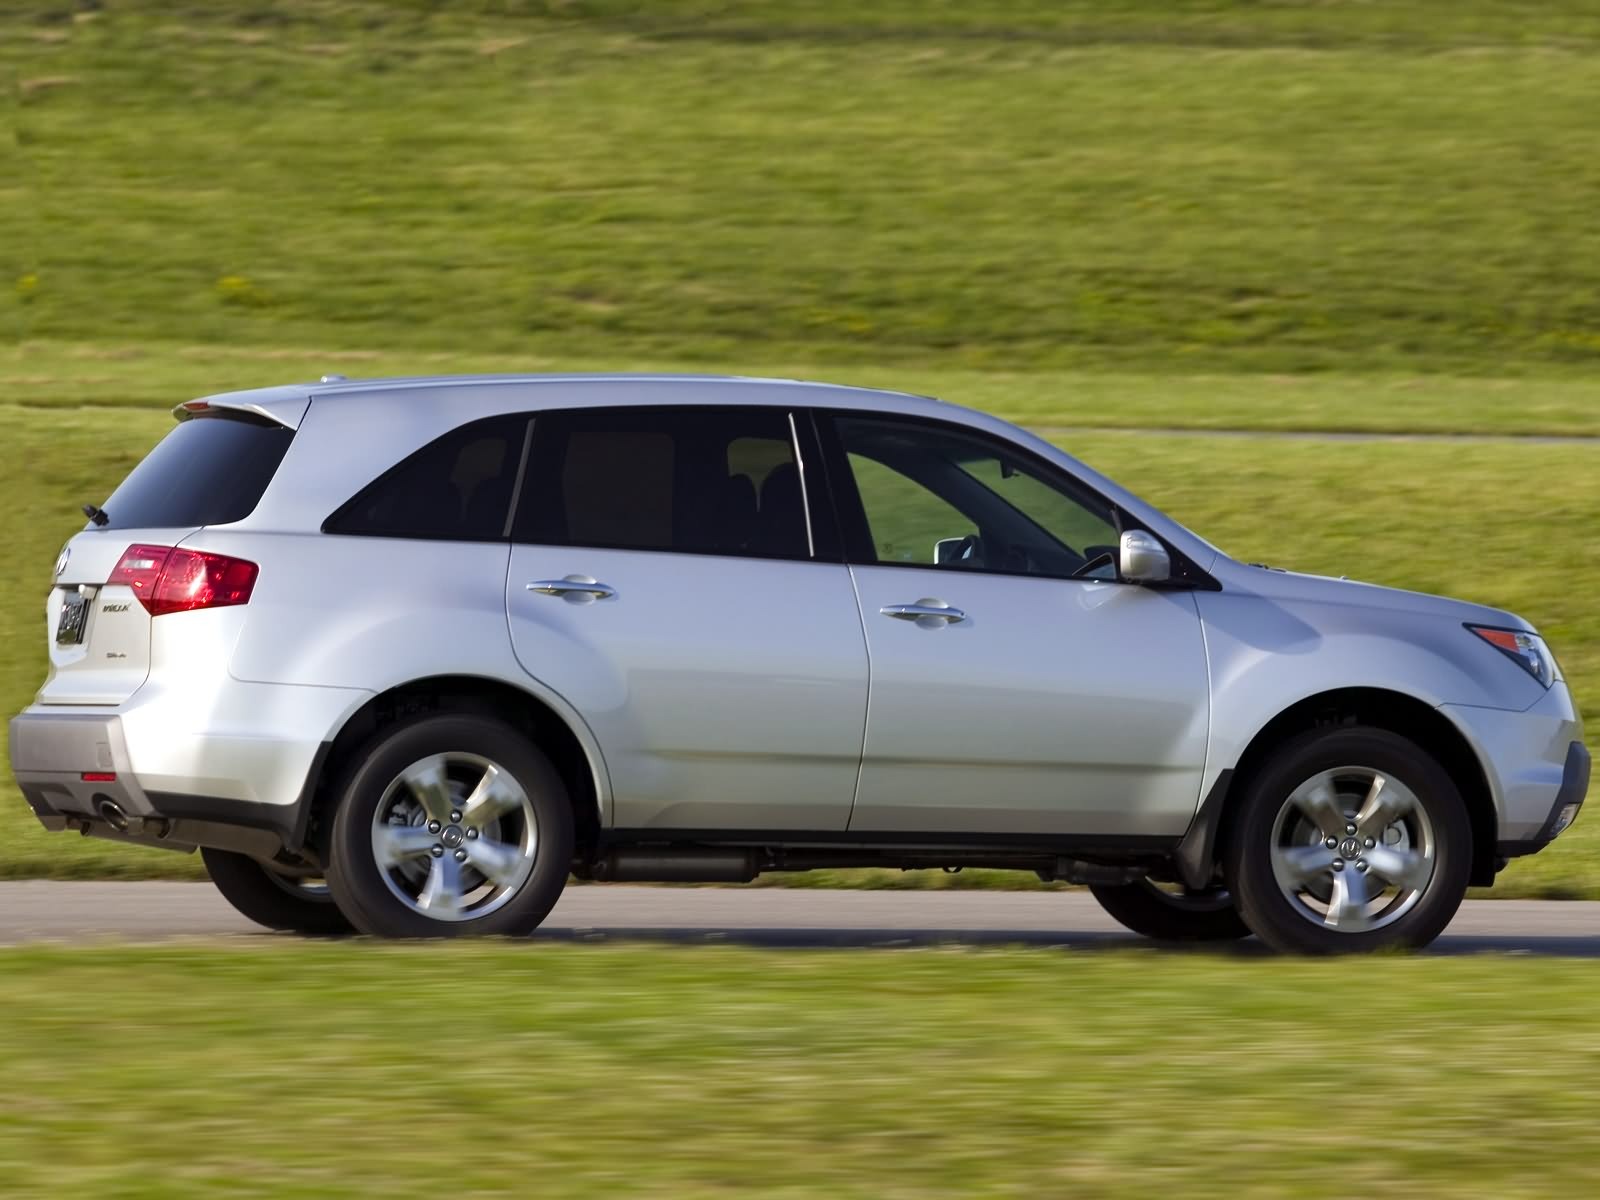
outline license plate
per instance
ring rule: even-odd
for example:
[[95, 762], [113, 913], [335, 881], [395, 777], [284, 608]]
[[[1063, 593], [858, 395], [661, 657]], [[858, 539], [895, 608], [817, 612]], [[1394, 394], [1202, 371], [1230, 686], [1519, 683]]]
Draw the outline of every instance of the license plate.
[[88, 611], [88, 599], [76, 590], [65, 594], [57, 630], [56, 639], [58, 645], [77, 645], [83, 642]]

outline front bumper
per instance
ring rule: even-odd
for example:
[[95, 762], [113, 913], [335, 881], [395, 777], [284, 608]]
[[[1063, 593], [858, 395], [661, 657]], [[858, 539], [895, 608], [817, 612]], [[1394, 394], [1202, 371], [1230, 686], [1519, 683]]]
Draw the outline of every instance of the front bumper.
[[[1439, 710], [1459, 728], [1475, 750], [1489, 784], [1497, 815], [1496, 852], [1502, 859], [1533, 853], [1543, 848], [1568, 825], [1585, 798], [1590, 772], [1590, 756], [1584, 744], [1582, 725], [1566, 684], [1558, 679], [1538, 702], [1521, 712], [1477, 706], [1445, 705]], [[1562, 813], [1571, 805], [1574, 809], [1563, 824]]]
[[1591, 757], [1583, 743], [1575, 741], [1570, 744], [1563, 768], [1562, 779], [1545, 822], [1533, 837], [1514, 840], [1500, 840], [1497, 844], [1497, 852], [1502, 859], [1533, 854], [1544, 848], [1575, 821], [1585, 799], [1591, 773]]

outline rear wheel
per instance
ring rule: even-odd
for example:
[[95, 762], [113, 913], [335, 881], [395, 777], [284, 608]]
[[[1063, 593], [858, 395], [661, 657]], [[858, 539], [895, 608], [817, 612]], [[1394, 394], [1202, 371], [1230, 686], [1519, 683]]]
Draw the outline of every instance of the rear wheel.
[[317, 935], [349, 934], [353, 928], [336, 904], [326, 884], [315, 878], [293, 875], [241, 854], [212, 848], [202, 848], [201, 855], [209, 875], [219, 891], [239, 913], [272, 930]]
[[1467, 807], [1449, 774], [1417, 744], [1386, 730], [1357, 727], [1303, 734], [1280, 749], [1249, 782], [1226, 851], [1225, 870], [1245, 921], [1263, 940], [1283, 952], [1323, 954], [1428, 945], [1444, 930], [1463, 900], [1470, 876], [1472, 841]]
[[384, 731], [368, 743], [345, 780], [332, 829], [329, 882], [339, 906], [360, 931], [386, 937], [444, 937], [480, 934], [526, 935], [549, 913], [564, 886], [572, 861], [573, 821], [567, 790], [547, 758], [520, 734], [496, 720], [474, 716], [427, 716]]
[[1150, 938], [1169, 941], [1218, 941], [1235, 940], [1248, 936], [1251, 931], [1239, 916], [1230, 893], [1220, 886], [1196, 890], [1177, 885], [1160, 885], [1147, 879], [1124, 885], [1090, 885], [1091, 892], [1107, 913], [1128, 929]]

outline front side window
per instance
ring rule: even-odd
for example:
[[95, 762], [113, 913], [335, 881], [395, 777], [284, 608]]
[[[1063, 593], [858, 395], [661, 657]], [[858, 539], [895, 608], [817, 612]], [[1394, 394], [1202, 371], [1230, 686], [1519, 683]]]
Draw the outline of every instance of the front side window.
[[508, 515], [527, 437], [528, 417], [511, 415], [469, 423], [433, 441], [397, 464], [363, 489], [323, 524], [328, 533], [469, 541], [496, 541], [507, 537]]
[[810, 553], [804, 495], [786, 410], [730, 407], [678, 409], [652, 407], [587, 409], [541, 414], [536, 423], [533, 452], [516, 531], [517, 540], [536, 544], [804, 559]]
[[1011, 453], [989, 439], [945, 426], [889, 418], [838, 416], [832, 421], [859, 504], [861, 521], [852, 555], [868, 562], [1059, 577], [1116, 578], [1115, 553], [1119, 535], [1115, 513], [1106, 501], [1046, 474], [1022, 455]]

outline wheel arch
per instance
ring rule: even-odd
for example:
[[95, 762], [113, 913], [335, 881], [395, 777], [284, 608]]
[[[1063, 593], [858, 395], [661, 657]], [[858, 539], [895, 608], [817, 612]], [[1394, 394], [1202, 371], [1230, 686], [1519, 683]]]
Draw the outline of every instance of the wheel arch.
[[1278, 746], [1297, 734], [1316, 728], [1335, 728], [1361, 725], [1384, 729], [1417, 743], [1440, 763], [1460, 791], [1469, 813], [1473, 848], [1471, 885], [1491, 886], [1500, 862], [1495, 854], [1498, 816], [1488, 776], [1479, 756], [1461, 730], [1436, 707], [1407, 694], [1389, 689], [1357, 687], [1333, 689], [1300, 699], [1275, 715], [1252, 737], [1229, 774], [1207, 855], [1214, 862], [1215, 849], [1224, 844], [1241, 798], [1252, 777]]
[[583, 854], [598, 843], [609, 798], [609, 786], [599, 751], [587, 729], [578, 727], [544, 699], [503, 680], [471, 675], [436, 675], [409, 681], [376, 694], [350, 714], [319, 755], [302, 800], [307, 806], [302, 844], [323, 859], [338, 783], [358, 750], [383, 727], [414, 716], [445, 712], [479, 714], [511, 725], [528, 736], [551, 761], [567, 787], [574, 811], [576, 849]]

